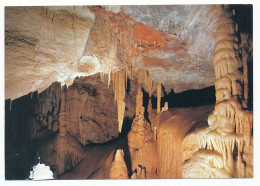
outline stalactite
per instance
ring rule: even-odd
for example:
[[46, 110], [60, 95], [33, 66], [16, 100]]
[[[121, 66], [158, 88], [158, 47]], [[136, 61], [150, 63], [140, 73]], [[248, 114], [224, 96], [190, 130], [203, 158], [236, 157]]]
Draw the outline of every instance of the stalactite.
[[161, 110], [160, 106], [161, 102], [161, 94], [162, 88], [160, 83], [158, 84], [157, 85], [157, 114], [159, 114]]
[[[243, 80], [241, 72], [240, 73], [238, 69], [243, 66], [240, 58], [239, 58], [237, 42], [237, 37], [235, 34], [236, 29], [231, 17], [226, 10], [220, 10], [220, 14], [218, 24], [216, 45], [215, 47], [214, 60], [213, 58], [216, 74], [216, 101], [217, 103], [231, 98], [233, 96], [237, 96], [241, 98], [242, 94], [242, 89], [241, 84], [243, 84]], [[221, 36], [221, 40], [218, 40], [218, 36]]]
[[117, 102], [118, 114], [118, 127], [119, 133], [121, 132], [122, 128], [123, 121], [124, 117], [125, 105], [124, 98], [125, 100], [125, 92], [126, 86], [125, 88], [126, 83], [125, 82], [127, 81], [126, 77], [125, 73], [126, 75], [125, 69], [122, 69], [122, 70], [115, 72], [112, 74], [113, 88], [115, 94], [114, 96], [116, 104]]
[[123, 118], [124, 120], [125, 102], [124, 103], [125, 96], [125, 92], [128, 85], [127, 86], [128, 81], [128, 77], [132, 80], [133, 80], [135, 76], [135, 74], [141, 89], [141, 85], [147, 92], [148, 90], [150, 97], [152, 93], [152, 86], [153, 84], [151, 79], [148, 74], [147, 70], [143, 68], [138, 69], [136, 73], [132, 66], [130, 70], [124, 68], [111, 74], [111, 79], [113, 82], [114, 99], [117, 104], [118, 112], [119, 132], [121, 132], [122, 128]]

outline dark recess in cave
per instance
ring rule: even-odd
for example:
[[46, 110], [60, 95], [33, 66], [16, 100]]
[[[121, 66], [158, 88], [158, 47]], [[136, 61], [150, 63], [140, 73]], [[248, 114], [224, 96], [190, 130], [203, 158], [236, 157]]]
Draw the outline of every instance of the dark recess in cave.
[[[216, 100], [215, 95], [215, 86], [211, 86], [203, 89], [193, 90], [189, 90], [179, 93], [175, 93], [173, 89], [167, 94], [168, 93], [164, 92], [164, 96], [161, 99], [161, 107], [165, 106], [164, 105], [164, 102], [168, 102], [168, 104], [169, 108], [180, 107], [195, 107], [209, 105], [215, 104]], [[158, 99], [154, 96], [152, 96], [152, 105], [154, 109], [156, 108], [157, 100]]]

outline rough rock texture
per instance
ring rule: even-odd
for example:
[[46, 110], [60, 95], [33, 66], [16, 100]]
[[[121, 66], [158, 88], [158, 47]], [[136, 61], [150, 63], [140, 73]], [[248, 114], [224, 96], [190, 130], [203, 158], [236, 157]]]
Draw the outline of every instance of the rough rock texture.
[[78, 64], [80, 58], [85, 48], [91, 26], [93, 24], [94, 14], [90, 12], [88, 8], [80, 7], [6, 7], [5, 10], [5, 99], [9, 98], [14, 99], [23, 95], [27, 94], [32, 91], [42, 91], [52, 83], [56, 81], [70, 85], [76, 76], [92, 74], [87, 72], [79, 73]]
[[175, 6], [126, 6], [102, 7], [98, 6], [90, 7], [75, 6], [71, 7], [6, 7], [5, 14], [5, 99], [14, 99], [33, 91], [41, 91], [48, 87], [52, 82], [58, 81], [69, 86], [76, 76], [86, 76], [101, 72], [108, 74], [119, 69], [132, 66], [136, 69], [142, 67], [149, 69], [151, 77], [155, 82], [164, 84], [167, 90], [173, 89], [177, 92], [189, 89], [196, 89], [214, 85], [214, 70], [210, 62], [212, 58], [212, 52], [214, 48], [214, 37], [217, 17], [214, 10], [214, 6]]
[[113, 101], [113, 91], [109, 88], [100, 80], [98, 74], [89, 78], [88, 77], [84, 78], [75, 79], [74, 83], [68, 89], [66, 95], [66, 129], [74, 134], [80, 140], [82, 144], [95, 143], [99, 143], [107, 141], [118, 136], [117, 127], [117, 115], [116, 106]]
[[82, 78], [76, 78], [73, 84], [67, 88], [67, 86], [61, 87], [60, 83], [51, 84], [53, 85], [41, 94], [40, 93], [38, 107], [36, 110], [36, 119], [44, 126], [48, 127], [49, 130], [54, 131], [59, 131], [59, 135], [64, 136], [67, 131], [74, 135], [83, 145], [90, 143], [99, 143], [104, 142], [116, 137], [118, 136], [117, 127], [117, 117], [116, 106], [113, 101], [113, 91], [101, 81], [98, 75], [94, 75], [94, 76]]

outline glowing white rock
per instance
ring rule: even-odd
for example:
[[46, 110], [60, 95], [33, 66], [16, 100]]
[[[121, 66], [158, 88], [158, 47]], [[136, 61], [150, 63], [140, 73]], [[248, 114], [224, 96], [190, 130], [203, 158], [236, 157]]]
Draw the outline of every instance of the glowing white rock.
[[30, 173], [29, 179], [36, 180], [50, 179], [54, 179], [53, 177], [53, 173], [50, 169], [50, 167], [45, 165], [46, 164], [42, 164], [38, 163], [35, 167], [34, 165], [32, 172], [31, 170]]

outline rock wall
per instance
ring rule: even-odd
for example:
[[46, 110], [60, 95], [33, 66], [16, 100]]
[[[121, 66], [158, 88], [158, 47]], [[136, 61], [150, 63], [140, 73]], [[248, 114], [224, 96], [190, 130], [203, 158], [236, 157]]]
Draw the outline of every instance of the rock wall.
[[159, 117], [159, 120], [157, 128], [158, 132], [157, 133], [157, 147], [159, 163], [158, 162], [159, 178], [182, 178], [182, 167], [183, 159], [182, 155], [183, 151], [182, 146], [182, 142], [186, 134], [189, 130], [195, 123], [197, 121], [190, 119], [190, 116], [172, 115], [170, 111], [166, 111], [161, 113], [156, 117]]
[[78, 69], [78, 62], [83, 53], [95, 15], [86, 7], [79, 6], [51, 7], [35, 6], [33, 7], [25, 6], [19, 7], [5, 7], [5, 95], [5, 99], [9, 98], [14, 99], [32, 92], [36, 91], [40, 92], [50, 86], [53, 82], [58, 81], [64, 84], [70, 85], [76, 76], [85, 75], [92, 75], [88, 72], [83, 72]]
[[[89, 144], [106, 142], [118, 137], [118, 131], [117, 106], [114, 102], [114, 93], [112, 89], [112, 83], [108, 88], [107, 83], [102, 82], [99, 74], [88, 77], [84, 77], [76, 78], [71, 86], [63, 86], [59, 83], [55, 82], [48, 88], [39, 94], [37, 92], [31, 93], [26, 96], [13, 100], [6, 100], [6, 152], [12, 156], [6, 156], [6, 178], [11, 179], [26, 179], [27, 168], [31, 166], [26, 160], [35, 159], [38, 151], [41, 160], [50, 166], [55, 165], [58, 176], [65, 171], [75, 167], [80, 160], [85, 156], [85, 145]], [[132, 99], [135, 95], [135, 91], [130, 91], [125, 98], [127, 109], [124, 116], [133, 119], [135, 103]], [[135, 84], [133, 80], [132, 89], [135, 90]], [[21, 169], [15, 167], [19, 165]], [[17, 170], [17, 174], [13, 173]], [[25, 172], [23, 176], [21, 172]], [[26, 109], [23, 108], [26, 104]], [[12, 135], [16, 136], [14, 139]]]

